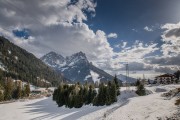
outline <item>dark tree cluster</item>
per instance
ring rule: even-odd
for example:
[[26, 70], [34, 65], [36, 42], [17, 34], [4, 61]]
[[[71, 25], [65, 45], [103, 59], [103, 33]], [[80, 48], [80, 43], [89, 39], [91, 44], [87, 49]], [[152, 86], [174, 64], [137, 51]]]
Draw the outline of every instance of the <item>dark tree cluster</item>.
[[147, 95], [146, 94], [146, 90], [145, 92], [144, 84], [139, 80], [137, 80], [136, 85], [137, 88], [136, 93], [141, 96]]
[[85, 105], [92, 103], [93, 99], [96, 95], [97, 94], [96, 91], [92, 85], [82, 85], [78, 84], [72, 85], [63, 84], [65, 85], [61, 85], [56, 89], [55, 90], [53, 94], [53, 99], [58, 105], [60, 107], [64, 105], [69, 108], [74, 108], [72, 107], [78, 108], [82, 107], [84, 103], [85, 104], [87, 104]]
[[69, 85], [65, 84], [61, 85], [56, 89], [55, 90], [53, 94], [53, 99], [58, 105], [60, 107], [64, 105], [69, 108], [74, 108], [72, 107], [78, 108], [82, 107], [84, 105], [93, 104], [91, 105], [98, 106], [109, 105], [117, 101], [117, 96], [120, 94], [119, 89], [119, 84], [117, 80], [116, 82], [116, 76], [113, 81], [109, 81], [107, 85], [106, 85], [103, 83], [100, 84], [98, 88], [100, 88], [97, 90], [99, 91], [95, 90], [94, 86], [86, 84], [85, 85], [81, 85], [78, 83], [74, 85]]
[[24, 85], [23, 85], [21, 81], [16, 81], [14, 82], [11, 78], [7, 78], [6, 81], [5, 79], [3, 83], [1, 80], [0, 85], [0, 101], [5, 101], [13, 99], [18, 99], [26, 97], [28, 97], [30, 93], [30, 84], [28, 83]]
[[109, 81], [107, 86], [104, 85], [104, 83], [101, 83], [99, 86], [99, 88], [97, 96], [94, 98], [93, 105], [98, 106], [109, 105], [117, 101], [117, 91], [116, 86], [114, 82], [111, 82]]

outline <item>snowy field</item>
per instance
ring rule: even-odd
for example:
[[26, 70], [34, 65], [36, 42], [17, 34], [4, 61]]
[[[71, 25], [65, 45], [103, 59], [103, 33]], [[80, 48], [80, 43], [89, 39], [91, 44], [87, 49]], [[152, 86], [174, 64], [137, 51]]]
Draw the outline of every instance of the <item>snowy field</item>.
[[168, 85], [166, 86], [146, 86], [146, 90], [147, 88], [152, 94], [145, 96], [140, 97], [136, 95], [134, 91], [135, 89], [136, 88], [131, 88], [128, 90], [124, 89], [126, 88], [121, 88], [121, 95], [122, 96], [118, 97], [118, 102], [114, 103], [113, 105], [107, 106], [97, 107], [88, 105], [83, 107], [79, 109], [73, 108], [71, 109], [63, 107], [58, 108], [55, 102], [53, 102], [51, 97], [49, 98], [45, 98], [34, 100], [29, 100], [22, 102], [18, 102], [6, 104], [0, 104], [0, 120], [55, 120], [73, 120], [77, 119], [84, 120], [135, 120], [155, 120], [159, 117], [165, 118], [165, 116], [169, 116], [173, 114], [177, 110], [177, 106], [174, 105], [175, 99], [175, 98], [168, 100], [162, 97], [161, 96], [162, 93], [178, 87], [180, 87], [180, 85]]

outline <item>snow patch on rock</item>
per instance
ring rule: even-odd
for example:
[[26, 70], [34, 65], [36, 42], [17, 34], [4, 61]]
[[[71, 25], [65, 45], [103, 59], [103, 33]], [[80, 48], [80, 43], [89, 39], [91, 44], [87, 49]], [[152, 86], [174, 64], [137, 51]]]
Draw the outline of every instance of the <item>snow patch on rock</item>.
[[87, 75], [84, 80], [89, 80], [87, 79], [93, 77], [91, 75]]
[[99, 84], [100, 81], [99, 76], [100, 75], [95, 72], [91, 70], [90, 72], [93, 80], [95, 84], [97, 81]]

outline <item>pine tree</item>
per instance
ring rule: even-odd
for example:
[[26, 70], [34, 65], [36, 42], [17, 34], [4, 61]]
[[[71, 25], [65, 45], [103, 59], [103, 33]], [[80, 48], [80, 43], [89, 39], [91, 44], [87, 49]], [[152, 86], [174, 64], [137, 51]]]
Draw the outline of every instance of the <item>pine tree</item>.
[[92, 103], [94, 98], [96, 94], [94, 89], [93, 88], [91, 84], [89, 87], [87, 99], [87, 104], [88, 104]]
[[97, 103], [98, 95], [96, 90], [93, 90], [93, 97], [94, 95], [92, 102], [93, 106], [97, 106]]
[[116, 86], [117, 97], [119, 94], [120, 96], [120, 90], [119, 92], [120, 87], [116, 74], [113, 80]]
[[65, 102], [64, 101], [64, 96], [63, 98], [64, 92], [64, 87], [61, 85], [60, 85], [57, 90], [56, 101], [57, 105], [58, 103], [58, 107], [59, 107], [63, 106]]
[[83, 103], [87, 104], [88, 102], [88, 85], [84, 85], [82, 94], [83, 98]]
[[115, 84], [117, 89], [119, 89], [120, 85], [119, 87], [119, 84], [116, 74], [113, 80]]
[[94, 89], [93, 88], [92, 99], [92, 103], [93, 101], [93, 100], [96, 96], [97, 95], [97, 91]]
[[17, 99], [21, 98], [22, 93], [21, 86], [17, 86]]
[[73, 108], [74, 106], [74, 97], [73, 92], [71, 92], [68, 99], [68, 108]]
[[174, 73], [175, 76], [179, 81], [180, 77], [180, 70], [178, 70], [178, 71]]
[[145, 89], [143, 84], [139, 84], [137, 87], [137, 89], [136, 93], [141, 96], [145, 95], [146, 94]]
[[57, 99], [58, 89], [55, 89], [53, 93], [53, 101], [56, 101]]
[[25, 85], [25, 90], [24, 90], [27, 97], [29, 97], [30, 93], [30, 84], [29, 83]]
[[10, 78], [8, 79], [7, 80], [7, 81], [5, 85], [4, 99], [7, 100], [8, 100], [12, 99], [13, 87], [13, 82], [11, 78]]
[[135, 85], [138, 86], [141, 84], [140, 80], [137, 80]]
[[20, 99], [22, 96], [22, 90], [20, 85], [16, 80], [12, 94], [12, 98], [15, 99]]
[[111, 81], [108, 81], [107, 89], [106, 98], [106, 105], [110, 105], [111, 103], [111, 91], [110, 93], [111, 89]]
[[78, 94], [75, 95], [74, 106], [75, 108], [79, 108], [83, 106], [83, 88], [81, 86], [80, 89], [78, 93]]
[[110, 98], [111, 102], [112, 103], [117, 101], [117, 92], [116, 85], [113, 81], [110, 87], [110, 91], [109, 89], [110, 93], [110, 97], [111, 99]]
[[0, 89], [0, 102], [4, 100], [4, 95], [2, 91]]
[[3, 94], [4, 89], [2, 85], [1, 84], [0, 82], [0, 102], [4, 100], [4, 92]]
[[68, 103], [69, 93], [69, 86], [68, 85], [64, 85], [63, 98], [63, 104], [67, 107], [68, 107]]
[[25, 89], [22, 89], [21, 91], [21, 95], [22, 99], [24, 97], [26, 97]]
[[106, 99], [106, 89], [107, 89], [104, 85], [104, 83], [101, 83], [99, 86], [98, 95], [96, 96], [97, 98], [96, 97], [94, 105], [98, 106], [102, 106], [105, 105]]

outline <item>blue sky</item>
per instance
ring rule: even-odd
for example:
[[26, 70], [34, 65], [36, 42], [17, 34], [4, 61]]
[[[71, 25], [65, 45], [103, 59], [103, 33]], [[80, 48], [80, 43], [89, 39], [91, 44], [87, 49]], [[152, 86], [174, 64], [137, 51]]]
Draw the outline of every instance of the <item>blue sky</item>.
[[[112, 45], [121, 42], [121, 40], [125, 40], [129, 42], [129, 44], [133, 44], [135, 40], [140, 40], [146, 42], [152, 42], [150, 41], [160, 42], [162, 30], [161, 31], [160, 26], [165, 24], [168, 23], [175, 23], [179, 22], [180, 18], [180, 13], [177, 11], [180, 11], [180, 1], [178, 0], [171, 0], [173, 1], [167, 0], [111, 0], [113, 1], [105, 0], [97, 0], [98, 5], [96, 9], [96, 17], [95, 17], [91, 19], [87, 22], [89, 25], [92, 25], [91, 28], [96, 31], [96, 30], [101, 29], [107, 33], [115, 32], [119, 36], [117, 40], [111, 41], [110, 42]], [[154, 30], [152, 32], [148, 32], [144, 29], [145, 25]]]
[[123, 63], [128, 62], [130, 65], [130, 71], [137, 74], [132, 75], [139, 78], [144, 74], [151, 78], [156, 75], [168, 72], [172, 73], [179, 69], [180, 49], [180, 37], [179, 33], [180, 25], [180, 0], [51, 0], [53, 1], [45, 0], [30, 0], [32, 1], [17, 0], [13, 1], [9, 0], [4, 1], [0, 1], [0, 34], [10, 39], [14, 43], [32, 53], [38, 57], [40, 57], [49, 52], [54, 51], [64, 56], [70, 55], [76, 52], [83, 51], [91, 62], [98, 67], [112, 74], [123, 74], [125, 69]]

